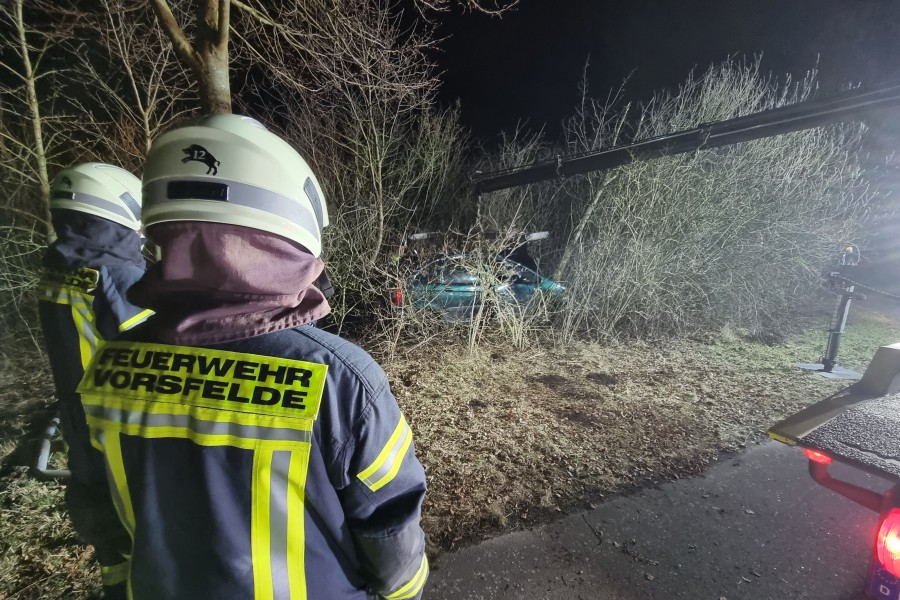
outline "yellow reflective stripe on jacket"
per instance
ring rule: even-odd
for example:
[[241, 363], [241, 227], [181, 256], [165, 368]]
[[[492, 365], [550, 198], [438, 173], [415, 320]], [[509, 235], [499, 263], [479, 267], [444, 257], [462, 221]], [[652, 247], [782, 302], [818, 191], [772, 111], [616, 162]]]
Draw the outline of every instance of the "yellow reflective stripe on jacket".
[[[112, 493], [117, 512], [134, 540], [135, 518], [121, 451], [120, 438], [121, 433], [148, 438], [185, 438], [206, 446], [228, 445], [254, 451], [251, 490], [251, 548], [256, 600], [280, 598], [305, 598], [306, 590], [304, 555], [305, 548], [304, 525], [304, 494], [311, 444], [312, 421], [304, 420], [287, 428], [239, 426], [238, 435], [210, 435], [196, 432], [203, 427], [200, 421], [191, 421], [182, 426], [154, 425], [150, 423], [122, 424], [121, 419], [133, 419], [142, 413], [113, 410], [107, 416], [116, 416], [119, 421], [96, 416], [103, 413], [104, 407], [89, 403], [86, 407], [88, 424], [94, 430], [100, 430], [96, 437], [101, 442], [115, 489]], [[143, 413], [149, 419], [191, 419], [192, 415], [156, 413]], [[219, 420], [205, 423], [233, 425], [233, 415], [219, 414]], [[264, 439], [267, 428], [277, 439]], [[276, 461], [283, 466], [279, 469], [272, 467]], [[286, 507], [286, 514], [281, 516], [279, 509]], [[253, 434], [254, 438], [239, 437]]]
[[371, 491], [377, 491], [394, 479], [400, 468], [412, 440], [412, 433], [403, 415], [393, 433], [373, 463], [357, 476]]
[[301, 599], [306, 598], [304, 518], [304, 491], [310, 448], [307, 443], [304, 447], [288, 452], [261, 448], [254, 455], [251, 496], [252, 513], [251, 520], [251, 546], [254, 580], [254, 598], [260, 600], [296, 598]]
[[74, 325], [79, 337], [79, 352], [83, 369], [87, 368], [101, 338], [97, 329], [93, 312], [93, 303], [94, 297], [80, 289], [69, 286], [56, 286], [50, 285], [44, 288], [43, 300], [57, 304], [70, 306]]
[[122, 332], [132, 328], [148, 319], [151, 315], [155, 314], [153, 310], [147, 309], [128, 319], [119, 325], [118, 330]]
[[113, 496], [121, 517], [133, 537], [135, 519], [119, 441], [122, 434], [149, 439], [174, 438], [188, 439], [199, 445], [235, 447], [253, 451], [251, 490], [251, 546], [255, 599], [306, 598], [305, 564], [304, 495], [313, 430], [323, 392], [327, 366], [301, 361], [205, 349], [125, 342], [113, 342], [104, 346], [92, 362], [79, 387], [92, 438], [104, 450], [115, 489]]
[[423, 587], [429, 573], [429, 568], [427, 556], [423, 555], [421, 566], [413, 578], [403, 586], [397, 590], [385, 596], [385, 600], [402, 600], [410, 598], [419, 593]]
[[100, 441], [105, 458], [108, 471], [109, 480], [113, 482], [110, 492], [120, 520], [134, 542], [135, 530], [135, 516], [127, 481], [122, 454], [120, 437], [118, 432], [99, 431], [96, 438]]
[[130, 561], [124, 561], [115, 565], [105, 566], [101, 566], [101, 574], [102, 584], [105, 586], [114, 586], [122, 583], [126, 581], [129, 575], [130, 567]]
[[313, 421], [299, 419], [292, 423], [285, 423], [277, 427], [258, 424], [241, 423], [243, 415], [222, 411], [215, 415], [195, 411], [185, 414], [176, 414], [130, 410], [99, 406], [94, 403], [96, 398], [83, 394], [85, 412], [90, 428], [151, 439], [172, 438], [187, 439], [204, 446], [230, 446], [252, 450], [263, 447], [271, 449], [292, 449], [301, 444], [308, 444], [312, 436]]
[[260, 449], [254, 453], [252, 470], [251, 499], [252, 512], [251, 523], [251, 546], [254, 581], [254, 599], [259, 600], [269, 600], [274, 598], [273, 582], [271, 574], [271, 534], [270, 511], [271, 494], [270, 490], [272, 474], [271, 469], [273, 454], [272, 450]]

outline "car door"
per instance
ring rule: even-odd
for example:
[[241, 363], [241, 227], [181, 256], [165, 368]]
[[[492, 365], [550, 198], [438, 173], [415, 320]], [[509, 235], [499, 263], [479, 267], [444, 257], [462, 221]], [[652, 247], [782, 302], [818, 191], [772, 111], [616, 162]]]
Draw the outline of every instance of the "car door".
[[442, 280], [444, 284], [444, 290], [440, 297], [444, 309], [465, 309], [469, 311], [480, 302], [482, 294], [482, 286], [479, 278], [470, 271], [461, 260], [449, 259], [445, 265], [442, 276]]

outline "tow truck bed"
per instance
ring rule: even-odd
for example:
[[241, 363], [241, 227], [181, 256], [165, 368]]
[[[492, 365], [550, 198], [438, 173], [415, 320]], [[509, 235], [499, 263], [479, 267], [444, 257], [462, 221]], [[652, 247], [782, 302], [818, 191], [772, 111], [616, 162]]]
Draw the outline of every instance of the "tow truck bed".
[[900, 343], [880, 348], [860, 381], [824, 400], [810, 406], [773, 426], [769, 431], [770, 437], [790, 445], [796, 445], [826, 454], [842, 462], [846, 462], [879, 476], [900, 481], [900, 374]]
[[843, 461], [851, 462], [868, 471], [900, 481], [900, 392], [862, 402], [842, 412], [800, 439], [801, 445], [817, 450], [823, 451]]
[[[802, 446], [807, 457], [810, 475], [818, 483], [879, 514], [879, 528], [873, 544], [865, 590], [867, 597], [877, 600], [900, 600], [900, 369], [900, 343], [879, 348], [860, 381], [830, 397], [807, 408], [777, 424], [769, 430], [770, 437], [788, 444]], [[891, 488], [881, 492], [832, 476], [828, 471], [833, 459], [843, 462], [893, 482]]]

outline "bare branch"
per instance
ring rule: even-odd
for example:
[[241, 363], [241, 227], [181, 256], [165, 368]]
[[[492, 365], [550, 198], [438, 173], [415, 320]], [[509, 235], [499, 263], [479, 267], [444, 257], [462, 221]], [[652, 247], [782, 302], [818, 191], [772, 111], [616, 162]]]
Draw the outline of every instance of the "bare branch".
[[200, 58], [183, 31], [172, 12], [166, 0], [151, 0], [151, 4], [158, 19], [161, 27], [173, 45], [177, 55], [193, 72], [201, 72], [201, 65]]
[[276, 28], [276, 29], [285, 30], [285, 26], [274, 21], [263, 13], [263, 12], [244, 3], [239, 0], [231, 0], [231, 4], [246, 13], [252, 16], [262, 24]]
[[215, 45], [223, 52], [227, 52], [230, 32], [230, 0], [219, 0], [218, 14], [217, 37]]

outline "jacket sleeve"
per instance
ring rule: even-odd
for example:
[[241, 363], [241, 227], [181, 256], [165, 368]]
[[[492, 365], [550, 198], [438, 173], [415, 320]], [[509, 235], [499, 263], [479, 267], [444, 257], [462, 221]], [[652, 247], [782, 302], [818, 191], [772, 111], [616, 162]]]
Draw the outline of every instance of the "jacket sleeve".
[[121, 333], [143, 322], [152, 315], [153, 311], [135, 306], [126, 300], [127, 289], [142, 277], [143, 271], [136, 266], [112, 271], [105, 267], [101, 267], [101, 274], [95, 301], [95, 310], [97, 317], [97, 323], [101, 336], [107, 340], [115, 339]]
[[369, 579], [371, 590], [388, 600], [419, 599], [429, 572], [424, 534], [420, 526], [421, 508], [426, 489], [425, 472], [415, 455], [411, 429], [392, 395], [385, 376], [381, 388], [363, 411], [354, 428], [352, 438], [346, 450], [349, 484], [342, 492], [343, 507], [364, 570]]

